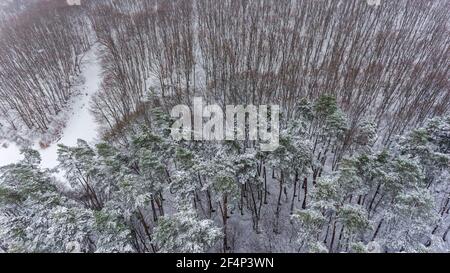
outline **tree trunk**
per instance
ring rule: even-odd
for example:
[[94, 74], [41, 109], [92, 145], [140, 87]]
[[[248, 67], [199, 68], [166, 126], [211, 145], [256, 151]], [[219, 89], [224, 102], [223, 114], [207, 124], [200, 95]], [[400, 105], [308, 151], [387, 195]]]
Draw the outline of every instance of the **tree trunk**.
[[336, 222], [333, 223], [333, 228], [331, 240], [329, 249], [330, 253], [333, 253], [333, 247], [335, 239], [336, 233]]
[[222, 215], [223, 225], [223, 230], [224, 234], [223, 241], [223, 252], [226, 253], [227, 253], [229, 249], [228, 240], [228, 233], [227, 235], [228, 229], [227, 222], [228, 224], [228, 198], [227, 194], [224, 194], [223, 197]]
[[374, 241], [377, 236], [384, 221], [384, 217], [379, 223], [376, 229], [372, 238], [372, 241]]
[[278, 196], [276, 212], [275, 216], [276, 216], [275, 222], [274, 233], [278, 234], [280, 233], [279, 228], [279, 221], [281, 210], [281, 201], [283, 190], [283, 172], [281, 172], [281, 177], [279, 183], [279, 192]]
[[264, 168], [264, 175], [263, 173], [264, 177], [264, 204], [268, 204], [267, 199], [268, 192], [267, 185], [267, 173], [265, 165]]
[[302, 205], [302, 209], [306, 209], [307, 205], [307, 201], [308, 189], [308, 180], [306, 176], [304, 179], [303, 185], [304, 193], [304, 197]]
[[151, 205], [153, 218], [154, 222], [157, 222], [158, 220], [158, 218], [156, 210], [154, 198], [152, 193], [151, 198]]
[[291, 203], [290, 214], [292, 215], [294, 211], [295, 201], [296, 196], [297, 198], [297, 192], [298, 176], [298, 172], [296, 172], [294, 183], [294, 189], [292, 198]]

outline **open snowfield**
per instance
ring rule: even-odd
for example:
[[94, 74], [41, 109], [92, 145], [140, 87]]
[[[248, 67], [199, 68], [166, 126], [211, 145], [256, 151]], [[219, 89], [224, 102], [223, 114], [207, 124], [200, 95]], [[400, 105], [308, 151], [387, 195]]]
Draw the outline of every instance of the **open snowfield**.
[[0, 143], [0, 166], [3, 166], [17, 162], [23, 158], [20, 154], [20, 149], [16, 144], [8, 142], [4, 142]]

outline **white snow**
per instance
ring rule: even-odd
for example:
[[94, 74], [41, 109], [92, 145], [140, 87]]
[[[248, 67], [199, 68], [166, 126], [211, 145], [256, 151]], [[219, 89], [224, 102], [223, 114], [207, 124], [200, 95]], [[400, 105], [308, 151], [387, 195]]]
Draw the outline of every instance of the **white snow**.
[[73, 106], [71, 115], [66, 127], [63, 131], [61, 139], [51, 145], [45, 149], [41, 149], [38, 143], [36, 143], [34, 148], [41, 153], [42, 162], [41, 165], [45, 168], [52, 168], [56, 167], [58, 163], [57, 158], [57, 154], [58, 144], [63, 144], [69, 146], [75, 146], [79, 138], [89, 142], [95, 141], [97, 134], [97, 127], [94, 118], [89, 110], [89, 105], [92, 95], [95, 94], [99, 87], [101, 82], [101, 66], [97, 57], [97, 46], [95, 46], [85, 55], [85, 61], [83, 65], [83, 71], [82, 75], [85, 79], [85, 83], [80, 89], [82, 93]]
[[66, 1], [68, 5], [72, 6], [73, 5], [79, 5], [77, 6], [81, 5], [81, 0], [68, 0]]
[[381, 0], [367, 0], [367, 4], [371, 6], [380, 6], [381, 4]]
[[5, 141], [6, 142], [0, 142], [0, 167], [8, 165], [19, 161], [23, 159], [23, 157], [20, 153], [20, 149], [16, 144]]
[[[88, 142], [95, 142], [97, 137], [97, 126], [93, 117], [89, 109], [89, 106], [92, 95], [96, 93], [99, 88], [102, 79], [101, 74], [101, 66], [99, 58], [97, 56], [98, 46], [94, 45], [92, 49], [85, 54], [82, 69], [82, 76], [85, 80], [83, 85], [78, 88], [81, 94], [74, 98], [74, 103], [71, 108], [69, 118], [66, 123], [66, 127], [62, 131], [60, 139], [44, 150], [39, 144], [37, 140], [32, 148], [40, 152], [42, 160], [41, 166], [50, 169], [57, 167], [58, 163], [57, 158], [57, 154], [58, 144], [63, 144], [69, 146], [75, 146], [78, 139], [82, 139]], [[16, 145], [7, 141], [8, 148], [0, 147], [0, 166], [16, 163], [23, 158], [20, 154], [20, 148]], [[0, 142], [0, 145], [4, 144]]]

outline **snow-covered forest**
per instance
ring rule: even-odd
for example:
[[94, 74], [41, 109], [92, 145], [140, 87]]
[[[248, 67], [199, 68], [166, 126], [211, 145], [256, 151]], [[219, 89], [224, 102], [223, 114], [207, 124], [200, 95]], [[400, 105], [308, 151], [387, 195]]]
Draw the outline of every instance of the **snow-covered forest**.
[[[248, 253], [309, 253], [450, 252], [450, 0], [232, 0], [0, 0], [0, 252], [17, 252]], [[174, 120], [170, 110], [177, 105], [191, 105], [194, 97], [220, 105], [280, 105], [279, 145], [275, 151], [265, 151], [257, 140], [203, 141], [174, 140], [171, 136]]]

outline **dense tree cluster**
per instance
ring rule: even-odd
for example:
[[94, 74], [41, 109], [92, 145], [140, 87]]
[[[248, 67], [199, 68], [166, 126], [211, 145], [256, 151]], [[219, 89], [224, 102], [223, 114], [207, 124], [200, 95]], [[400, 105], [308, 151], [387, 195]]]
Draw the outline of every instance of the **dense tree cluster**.
[[[408, 0], [382, 1], [380, 6], [357, 0], [87, 0], [81, 6], [67, 7], [60, 1], [36, 1], [15, 1], [0, 12], [0, 127], [47, 132], [57, 114], [63, 110], [72, 96], [74, 80], [79, 73], [83, 55], [96, 42], [99, 46], [103, 81], [91, 104], [92, 112], [105, 131], [103, 141], [94, 145], [80, 139], [75, 147], [60, 145], [58, 151], [59, 167], [51, 170], [41, 168], [39, 152], [24, 148], [24, 159], [18, 163], [0, 168], [0, 250], [10, 252], [250, 252], [433, 252], [450, 250], [450, 119], [449, 64], [450, 42], [448, 15], [450, 1]], [[221, 106], [276, 104], [282, 109], [279, 147], [273, 152], [265, 152], [257, 141], [243, 140], [215, 142], [175, 141], [170, 136], [173, 120], [167, 115], [172, 106], [181, 103], [189, 105], [196, 95]]]
[[288, 118], [294, 115], [296, 103], [303, 98], [312, 100], [324, 95], [333, 96], [349, 118], [345, 146], [354, 141], [357, 127], [367, 116], [371, 116], [380, 132], [378, 141], [388, 145], [394, 136], [423, 123], [425, 119], [446, 114], [450, 105], [448, 56], [450, 42], [448, 32], [448, 1], [424, 1], [420, 0], [382, 1], [380, 6], [369, 5], [364, 1], [277, 1], [269, 0], [233, 1], [192, 0], [174, 1], [152, 0], [85, 0], [82, 6], [62, 7], [61, 1], [14, 1], [7, 6], [16, 13], [4, 15], [1, 33], [1, 88], [0, 113], [3, 123], [11, 128], [24, 127], [44, 132], [48, 129], [54, 116], [64, 108], [72, 93], [73, 78], [78, 72], [82, 55], [93, 42], [92, 35], [101, 43], [104, 78], [101, 90], [92, 102], [92, 110], [108, 132], [114, 133], [135, 118], [144, 114], [155, 102], [167, 108], [176, 103], [189, 103], [195, 94], [222, 104], [279, 103]]
[[[372, 150], [370, 141], [357, 145], [333, 167], [334, 156], [326, 157], [327, 153], [341, 147], [346, 129], [338, 124], [344, 117], [334, 102], [323, 105], [330, 97], [324, 97], [312, 103], [305, 101], [297, 110], [299, 116], [303, 116], [282, 129], [279, 149], [273, 152], [260, 151], [257, 144], [249, 147], [242, 141], [212, 142], [175, 142], [169, 137], [171, 120], [158, 110], [152, 111], [151, 122], [154, 127], [142, 126], [137, 134], [130, 134], [128, 147], [101, 143], [93, 147], [80, 139], [76, 147], [59, 146], [59, 167], [69, 184], [64, 186], [51, 178], [49, 171], [38, 168], [40, 159], [37, 151], [25, 150], [25, 159], [20, 163], [4, 167], [0, 170], [1, 222], [0, 246], [7, 251], [157, 252], [252, 251], [309, 252], [427, 252], [448, 250], [449, 215], [450, 117], [430, 120], [424, 128], [417, 129], [396, 140], [392, 147], [378, 152]], [[367, 131], [359, 137], [372, 139], [376, 137], [372, 129]]]
[[111, 128], [142, 110], [141, 105], [155, 95], [162, 98], [164, 106], [182, 102], [189, 103], [194, 93], [222, 104], [261, 104], [269, 102], [281, 104], [287, 117], [293, 114], [295, 104], [302, 98], [315, 99], [323, 95], [334, 96], [349, 118], [348, 143], [353, 139], [357, 124], [370, 115], [375, 117], [374, 121], [380, 130], [380, 140], [388, 145], [394, 136], [423, 123], [425, 119], [448, 112], [450, 101], [448, 89], [449, 67], [447, 62], [450, 42], [448, 32], [448, 1], [382, 1], [381, 6], [372, 6], [363, 1], [279, 1], [267, 0], [237, 1], [213, 1], [209, 0], [167, 1], [152, 0], [124, 1], [101, 0], [89, 2], [88, 8], [100, 42], [106, 46], [104, 58], [106, 74], [103, 90], [96, 99], [94, 110], [102, 122], [108, 122]]
[[[156, 92], [164, 98], [168, 96], [177, 96], [179, 101], [188, 101], [193, 94], [194, 87], [190, 87], [193, 81], [194, 52], [193, 9], [191, 1], [134, 1], [130, 0], [120, 1], [101, 0], [88, 2], [91, 20], [99, 41], [104, 47], [102, 58], [105, 70], [105, 76], [101, 91], [94, 100], [93, 110], [99, 120], [109, 125], [106, 129], [111, 129], [134, 116], [144, 113], [147, 107], [147, 103]], [[158, 90], [153, 89], [156, 85]]]
[[92, 32], [87, 18], [80, 10], [69, 7], [65, 8], [55, 9], [50, 6], [41, 4], [35, 6], [30, 4], [29, 8], [24, 11], [6, 16], [2, 20], [0, 30], [0, 116], [5, 124], [0, 124], [16, 130], [24, 128], [42, 133], [47, 131], [54, 118], [66, 105], [73, 94], [73, 85], [76, 77], [80, 72], [80, 66], [83, 54], [89, 49], [93, 42]]

